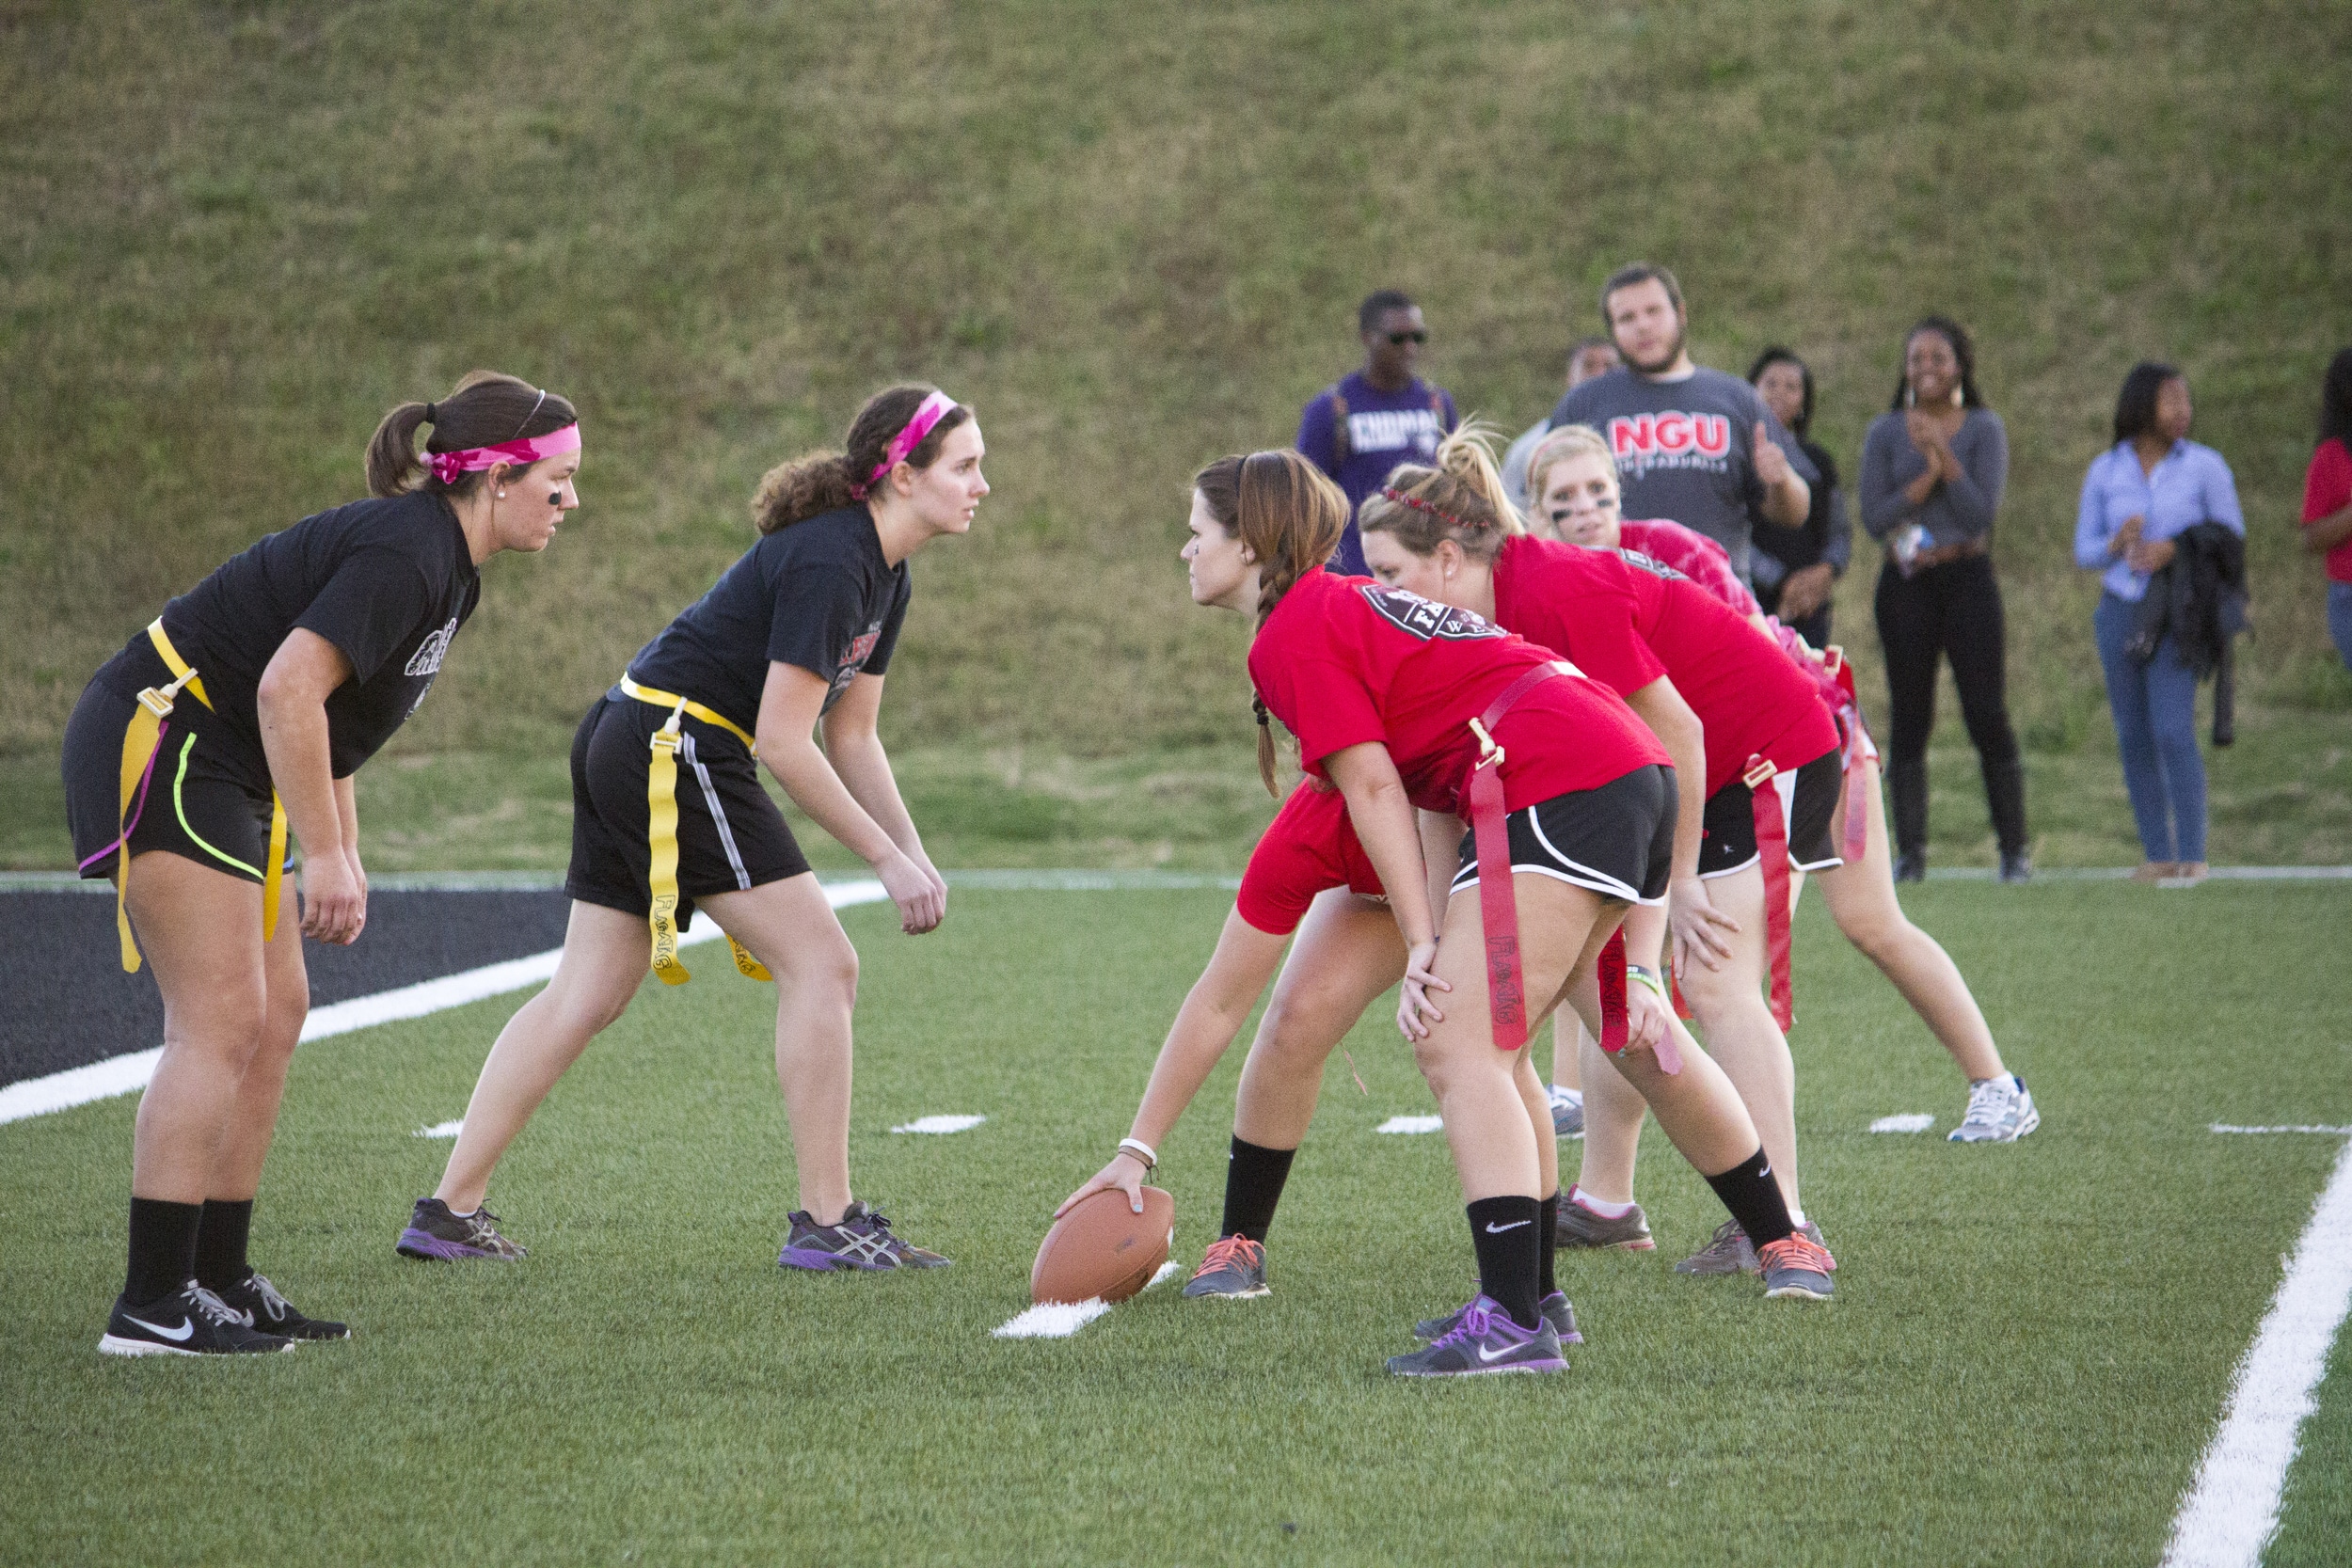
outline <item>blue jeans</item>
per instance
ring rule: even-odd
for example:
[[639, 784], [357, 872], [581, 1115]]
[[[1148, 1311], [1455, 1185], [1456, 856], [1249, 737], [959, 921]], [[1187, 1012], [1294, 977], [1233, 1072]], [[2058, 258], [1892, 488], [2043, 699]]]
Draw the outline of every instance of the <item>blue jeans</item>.
[[2347, 669], [2352, 669], [2352, 583], [2330, 581], [2328, 585], [2328, 618], [2330, 634], [2337, 649]]
[[2104, 671], [2128, 795], [2146, 858], [2153, 862], [2203, 862], [2206, 858], [2206, 781], [2196, 732], [2196, 678], [2180, 659], [2175, 639], [2166, 635], [2153, 657], [2143, 665], [2125, 653], [2138, 606], [2104, 592], [2094, 612], [2094, 635]]

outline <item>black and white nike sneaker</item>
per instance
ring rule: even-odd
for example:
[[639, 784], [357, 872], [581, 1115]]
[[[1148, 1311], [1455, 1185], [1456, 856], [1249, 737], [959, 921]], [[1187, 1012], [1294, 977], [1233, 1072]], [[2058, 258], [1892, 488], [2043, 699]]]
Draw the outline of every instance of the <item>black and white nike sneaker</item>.
[[303, 1340], [334, 1340], [349, 1338], [350, 1331], [346, 1323], [311, 1319], [297, 1310], [265, 1275], [250, 1269], [243, 1279], [215, 1292], [225, 1305], [244, 1317], [247, 1326], [266, 1335]]
[[291, 1351], [295, 1341], [285, 1336], [257, 1332], [241, 1311], [231, 1308], [217, 1295], [191, 1280], [179, 1291], [137, 1307], [119, 1297], [98, 1347], [102, 1354], [129, 1356], [261, 1354]]

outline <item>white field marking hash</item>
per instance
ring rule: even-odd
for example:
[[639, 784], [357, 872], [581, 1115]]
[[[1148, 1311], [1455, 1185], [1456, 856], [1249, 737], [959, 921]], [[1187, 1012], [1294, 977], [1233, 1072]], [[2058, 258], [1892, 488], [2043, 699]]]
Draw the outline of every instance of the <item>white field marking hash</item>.
[[2314, 1406], [2314, 1394], [2339, 1327], [2352, 1304], [2352, 1142], [2340, 1153], [2270, 1307], [2237, 1370], [2220, 1424], [2180, 1508], [2163, 1561], [2165, 1568], [2256, 1568], [2278, 1524], [2281, 1485], [2296, 1453], [2299, 1428]]
[[[560, 948], [310, 1010], [299, 1038], [308, 1042], [385, 1023], [420, 1017], [543, 983], [553, 975], [562, 953]], [[0, 1124], [20, 1120], [143, 1089], [151, 1079], [163, 1050], [160, 1046], [0, 1088]], [[878, 880], [868, 879], [828, 885], [825, 890], [830, 906], [836, 909], [887, 900], [888, 895]], [[724, 934], [714, 920], [706, 918], [678, 939], [681, 946], [720, 940]]]
[[1928, 1131], [1934, 1125], [1935, 1116], [1929, 1113], [1908, 1113], [1886, 1116], [1876, 1119], [1869, 1125], [1868, 1132], [1875, 1133], [1916, 1133]]
[[907, 1123], [892, 1127], [889, 1131], [894, 1133], [930, 1134], [948, 1134], [969, 1130], [982, 1124], [988, 1119], [985, 1115], [966, 1114], [926, 1115]]
[[464, 1121], [460, 1118], [441, 1122], [431, 1126], [419, 1128], [412, 1135], [419, 1138], [435, 1139], [454, 1139], [461, 1133]]
[[1438, 1116], [1412, 1116], [1400, 1115], [1391, 1117], [1374, 1129], [1375, 1132], [1388, 1134], [1414, 1134], [1437, 1132], [1442, 1130], [1442, 1118]]
[[[1011, 1338], [1069, 1338], [1088, 1323], [1110, 1311], [1111, 1305], [1098, 1297], [1073, 1304], [1042, 1304], [1030, 1307], [993, 1331], [993, 1337]], [[1147, 1291], [1183, 1272], [1183, 1266], [1172, 1259], [1159, 1268], [1142, 1289]]]
[[2217, 1134], [2252, 1134], [2283, 1133], [2325, 1134], [2352, 1136], [2352, 1126], [2296, 1125], [2263, 1126], [2242, 1126], [2227, 1124], [2211, 1124], [2209, 1131]]

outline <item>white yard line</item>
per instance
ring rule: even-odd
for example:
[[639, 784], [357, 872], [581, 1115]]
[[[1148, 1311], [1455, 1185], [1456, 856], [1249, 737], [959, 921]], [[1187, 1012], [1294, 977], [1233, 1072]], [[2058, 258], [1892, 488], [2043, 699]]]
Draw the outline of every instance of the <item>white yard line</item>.
[[2218, 1134], [2271, 1134], [2275, 1133], [2352, 1135], [2352, 1126], [2298, 1125], [2246, 1126], [2216, 1123], [2210, 1126], [2209, 1131]]
[[[1008, 1338], [1066, 1338], [1112, 1310], [1112, 1305], [1097, 1297], [1081, 1303], [1068, 1304], [1052, 1303], [1031, 1306], [991, 1332], [993, 1337]], [[1163, 1264], [1142, 1289], [1149, 1291], [1182, 1272], [1182, 1265], [1172, 1259]]]
[[[553, 975], [562, 952], [560, 948], [310, 1010], [300, 1038], [307, 1042], [393, 1022], [420, 1017], [542, 983]], [[160, 1046], [0, 1088], [0, 1124], [29, 1118], [142, 1089], [151, 1080], [163, 1051]], [[828, 901], [835, 909], [886, 900], [887, 894], [877, 880], [863, 879], [826, 886]], [[707, 916], [680, 939], [680, 946], [719, 940], [724, 933]]]
[[943, 1114], [920, 1117], [907, 1123], [892, 1127], [889, 1131], [894, 1133], [934, 1134], [949, 1134], [966, 1131], [983, 1124], [988, 1119], [984, 1114]]
[[2163, 1562], [2166, 1568], [2255, 1568], [2278, 1525], [2282, 1482], [2296, 1456], [2299, 1428], [2312, 1411], [2332, 1342], [2352, 1303], [2352, 1142], [2340, 1154], [2269, 1308], [2239, 1368], [2220, 1424], [2180, 1509]]
[[1438, 1116], [1414, 1116], [1400, 1115], [1391, 1117], [1375, 1128], [1374, 1132], [1387, 1134], [1418, 1134], [1437, 1132], [1442, 1130], [1442, 1118]]
[[1916, 1133], [1928, 1131], [1934, 1125], [1935, 1116], [1930, 1113], [1903, 1113], [1880, 1117], [1869, 1123], [1868, 1132], [1875, 1133]]

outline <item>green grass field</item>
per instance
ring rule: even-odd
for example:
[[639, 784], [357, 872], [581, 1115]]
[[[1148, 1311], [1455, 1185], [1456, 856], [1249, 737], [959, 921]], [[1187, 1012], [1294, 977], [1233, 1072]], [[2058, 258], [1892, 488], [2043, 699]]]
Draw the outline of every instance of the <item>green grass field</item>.
[[[490, 1198], [534, 1254], [520, 1266], [425, 1267], [395, 1258], [390, 1242], [447, 1150], [413, 1130], [457, 1115], [512, 997], [304, 1049], [257, 1224], [257, 1257], [309, 1307], [350, 1314], [357, 1338], [264, 1366], [104, 1361], [91, 1348], [118, 1278], [129, 1099], [0, 1128], [0, 1256], [9, 1259], [10, 1347], [0, 1362], [14, 1453], [0, 1559], [12, 1561], [1323, 1562], [1411, 1561], [2151, 1563], [2338, 1144], [2328, 1137], [2216, 1137], [2207, 1123], [2352, 1122], [2351, 982], [2308, 938], [2344, 918], [2340, 887], [1937, 886], [1908, 900], [1968, 971], [2006, 1051], [2046, 1108], [2042, 1130], [2010, 1148], [1865, 1132], [1878, 1115], [1960, 1111], [1958, 1077], [1914, 1019], [1808, 900], [1798, 924], [1800, 1116], [1807, 1200], [1842, 1260], [1834, 1305], [1767, 1304], [1753, 1282], [1677, 1279], [1669, 1267], [1718, 1217], [1705, 1188], [1652, 1132], [1641, 1186], [1661, 1250], [1562, 1264], [1589, 1338], [1565, 1378], [1400, 1386], [1379, 1371], [1415, 1317], [1456, 1304], [1470, 1284], [1455, 1188], [1440, 1138], [1373, 1136], [1380, 1119], [1430, 1107], [1406, 1054], [1376, 1016], [1350, 1038], [1368, 1098], [1336, 1067], [1272, 1238], [1273, 1297], [1243, 1305], [1185, 1303], [1165, 1286], [1064, 1340], [1000, 1341], [1049, 1211], [1121, 1133], [1162, 1030], [1215, 936], [1221, 893], [961, 893], [937, 936], [902, 940], [880, 908], [844, 913], [865, 958], [853, 1160], [860, 1189], [957, 1266], [926, 1277], [784, 1277], [771, 1265], [793, 1187], [782, 1113], [767, 1066], [771, 995], [709, 959], [681, 992], [651, 988], [561, 1087], [512, 1154]], [[2340, 1562], [2352, 1468], [2352, 1361], [2341, 1341], [2269, 1565]], [[1197, 1260], [1216, 1224], [1235, 1060], [1164, 1147], [1182, 1260]], [[987, 1125], [949, 1138], [890, 1136], [890, 1124], [936, 1112], [985, 1112]]]

